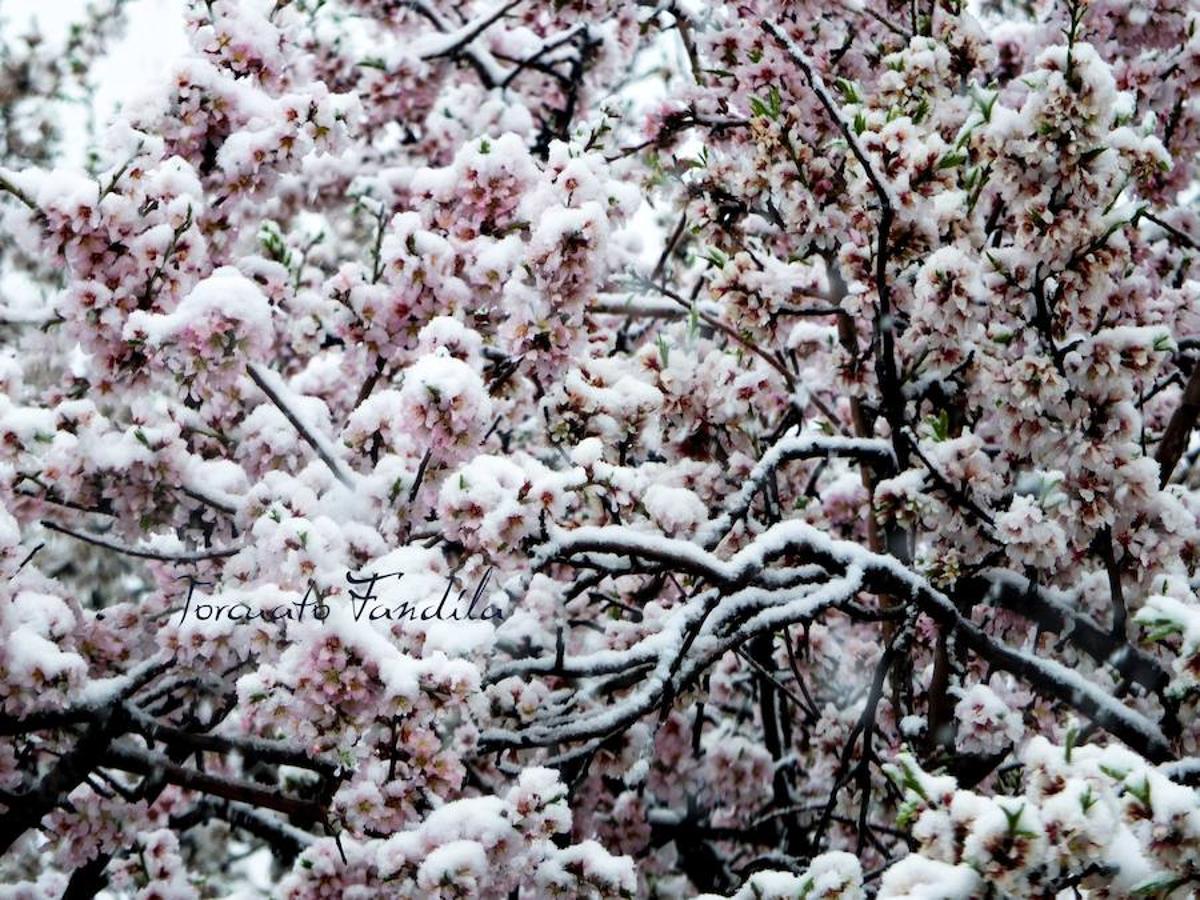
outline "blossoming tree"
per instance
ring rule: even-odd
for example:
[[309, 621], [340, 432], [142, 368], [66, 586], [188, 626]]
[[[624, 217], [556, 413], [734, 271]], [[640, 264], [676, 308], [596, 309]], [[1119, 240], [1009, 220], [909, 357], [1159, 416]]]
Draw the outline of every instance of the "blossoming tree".
[[1200, 724], [1200, 468], [1192, 434], [1200, 409], [1200, 227], [1194, 197], [1200, 126], [1200, 10], [1189, 0], [663, 0], [190, 0], [189, 53], [94, 133], [86, 168], [73, 164], [57, 124], [64, 96], [87, 94], [93, 65], [137, 5], [98, 3], [62, 44], [0, 30], [0, 301], [0, 852], [5, 896], [192, 898], [269, 888], [272, 897], [902, 897], [1188, 896], [1200, 881]]

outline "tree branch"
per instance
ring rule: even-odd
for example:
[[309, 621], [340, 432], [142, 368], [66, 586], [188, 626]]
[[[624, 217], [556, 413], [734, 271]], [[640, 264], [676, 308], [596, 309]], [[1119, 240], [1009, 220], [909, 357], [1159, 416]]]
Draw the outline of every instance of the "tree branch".
[[293, 426], [301, 437], [314, 451], [341, 483], [347, 487], [352, 487], [354, 482], [351, 474], [341, 461], [337, 459], [333, 447], [321, 436], [317, 430], [304, 423], [291, 407], [285, 398], [287, 387], [276, 374], [254, 362], [247, 365], [247, 373], [259, 388], [284, 415]]
[[887, 270], [890, 253], [890, 234], [897, 206], [890, 186], [875, 169], [850, 125], [846, 122], [814, 65], [778, 23], [767, 21], [761, 26], [772, 35], [803, 74], [810, 88], [838, 127], [854, 156], [862, 168], [877, 198], [880, 211], [875, 259], [876, 286], [879, 302], [874, 325], [880, 344], [880, 352], [877, 356], [877, 376], [883, 400], [884, 415], [889, 425], [897, 461], [902, 470], [908, 468], [907, 448], [902, 436], [905, 404], [895, 361], [893, 315]]
[[51, 520], [42, 519], [40, 524], [44, 527], [87, 543], [133, 557], [164, 562], [186, 564], [215, 559], [230, 557], [241, 551], [241, 547], [219, 548], [188, 553], [173, 554], [127, 547], [107, 540], [99, 536], [73, 530]]
[[91, 764], [118, 769], [145, 776], [160, 776], [168, 782], [181, 787], [248, 804], [255, 807], [274, 810], [289, 815], [312, 819], [319, 818], [323, 811], [321, 805], [314, 801], [291, 797], [258, 785], [187, 768], [174, 763], [165, 756], [141, 750], [127, 744], [115, 744], [107, 747], [91, 760]]
[[1160, 470], [1160, 488], [1167, 485], [1180, 458], [1186, 449], [1200, 414], [1200, 363], [1196, 363], [1193, 368], [1184, 389], [1179, 406], [1172, 415], [1157, 449], [1156, 457]]

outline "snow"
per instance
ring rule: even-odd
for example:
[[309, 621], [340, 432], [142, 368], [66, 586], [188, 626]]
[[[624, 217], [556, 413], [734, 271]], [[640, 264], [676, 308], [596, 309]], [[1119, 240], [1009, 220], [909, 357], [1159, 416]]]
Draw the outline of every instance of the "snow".
[[571, 461], [577, 466], [589, 468], [602, 460], [604, 451], [603, 442], [598, 438], [591, 437], [581, 441], [570, 453]]
[[[270, 305], [257, 284], [244, 276], [236, 268], [227, 266], [216, 269], [211, 276], [200, 281], [181, 302], [173, 313], [161, 316], [132, 314], [125, 328], [127, 336], [140, 328], [144, 330], [151, 341], [157, 343], [174, 337], [179, 331], [214, 316], [235, 322], [261, 338], [270, 334], [272, 313]], [[89, 182], [95, 192], [95, 182]]]
[[822, 854], [814, 859], [807, 874], [812, 880], [810, 891], [813, 897], [835, 896], [837, 891], [845, 890], [847, 885], [861, 885], [863, 872], [859, 860], [851, 853], [834, 851]]
[[783, 437], [764, 454], [747, 478], [743, 487], [727, 504], [727, 511], [700, 530], [696, 538], [702, 546], [712, 550], [732, 527], [733, 521], [747, 509], [769, 473], [788, 460], [824, 456], [834, 457], [846, 453], [878, 454], [890, 458], [893, 451], [889, 442], [875, 439], [842, 438], [823, 435], [802, 435], [794, 430]]
[[464, 874], [483, 875], [488, 869], [487, 857], [483, 847], [478, 842], [467, 840], [457, 840], [446, 843], [430, 852], [418, 868], [418, 882], [431, 888], [447, 881], [457, 881]]
[[38, 686], [62, 680], [81, 680], [86, 676], [87, 668], [85, 661], [78, 654], [64, 651], [55, 643], [29, 625], [20, 625], [8, 632], [5, 645], [7, 678], [15, 685], [27, 680]]
[[486, 23], [493, 21], [504, 11], [504, 6], [500, 4], [456, 29], [450, 29], [448, 24], [432, 6], [421, 0], [412, 5], [432, 20], [437, 21], [440, 34], [429, 34], [412, 43], [411, 51], [424, 59], [431, 59], [447, 53], [456, 46], [465, 45], [471, 59], [484, 70], [488, 78], [494, 84], [501, 84], [505, 78], [505, 71], [491, 54], [473, 40]]
[[975, 895], [979, 884], [979, 875], [967, 865], [952, 865], [913, 854], [906, 857], [892, 866], [882, 875], [878, 897], [882, 900], [958, 900]]
[[460, 360], [445, 354], [430, 354], [422, 357], [405, 372], [405, 387], [411, 391], [424, 390], [431, 394], [453, 396], [465, 393], [478, 386], [478, 375]]
[[[598, 841], [586, 840], [578, 844], [554, 851], [548, 861], [538, 872], [538, 881], [545, 887], [551, 884], [570, 884], [573, 879], [568, 880], [563, 877], [565, 873], [580, 870], [586, 882], [607, 887], [600, 895], [609, 896], [631, 895], [636, 888], [637, 880], [632, 858], [611, 855]], [[577, 891], [576, 896], [592, 896], [593, 892]]]
[[231, 507], [235, 506], [238, 498], [246, 492], [249, 486], [246, 474], [242, 467], [231, 460], [219, 459], [202, 459], [189, 455], [185, 476], [185, 486], [192, 492], [218, 503]]
[[808, 344], [831, 347], [837, 343], [837, 330], [835, 326], [821, 325], [811, 322], [801, 321], [792, 327], [786, 340], [786, 348], [794, 350]]
[[126, 674], [104, 678], [92, 678], [80, 690], [76, 696], [79, 704], [90, 707], [99, 707], [111, 702], [128, 691], [131, 686], [142, 681], [144, 675], [163, 663], [165, 658], [165, 654], [154, 654], [144, 661], [133, 667]]
[[[488, 653], [496, 642], [496, 619], [485, 621], [469, 620], [453, 621], [435, 620], [428, 624], [424, 645], [426, 652], [442, 652], [449, 656], [467, 657]], [[476, 616], [488, 601], [484, 597], [475, 611]]]
[[707, 520], [707, 507], [696, 493], [686, 488], [668, 486], [661, 484], [653, 484], [647, 489], [642, 497], [642, 503], [649, 515], [664, 533], [672, 535], [684, 535], [691, 534], [699, 524]]
[[468, 836], [488, 846], [493, 846], [501, 839], [507, 837], [512, 827], [504, 817], [505, 805], [501, 797], [485, 796], [462, 799], [450, 802], [431, 812], [421, 825], [421, 832], [426, 841], [435, 844], [440, 844]]
[[764, 607], [762, 611], [740, 623], [738, 629], [742, 634], [750, 634], [785, 626], [798, 621], [811, 620], [824, 609], [853, 598], [863, 587], [863, 569], [850, 565], [844, 576], [831, 578], [823, 584], [806, 586], [788, 591], [770, 592], [751, 587], [733, 595], [723, 602], [713, 616], [712, 629], [726, 619], [737, 619], [742, 611], [740, 607], [749, 600], [752, 606]]
[[807, 523], [795, 519], [774, 524], [728, 560], [722, 560], [693, 543], [634, 531], [622, 526], [588, 526], [567, 530], [554, 526], [550, 531], [551, 541], [540, 550], [541, 559], [578, 551], [630, 554], [670, 563], [674, 568], [700, 573], [717, 584], [734, 584], [761, 571], [766, 561], [788, 550], [803, 547], [846, 568], [848, 576], [857, 569], [903, 586], [928, 614], [956, 622], [967, 638], [987, 647], [992, 663], [1024, 673], [1034, 672], [1044, 682], [1043, 687], [1103, 715], [1129, 735], [1137, 735], [1158, 753], [1170, 756], [1169, 745], [1158, 726], [1141, 714], [1131, 709], [1083, 675], [1051, 659], [1046, 659], [1022, 652], [986, 637], [975, 625], [962, 619], [953, 603], [894, 557], [875, 554], [855, 543], [835, 539]]
[[297, 425], [303, 436], [312, 443], [322, 459], [343, 484], [350, 485], [354, 480], [353, 472], [341, 461], [341, 452], [322, 431], [310, 425], [300, 411], [298, 400], [281, 377], [266, 367], [251, 362], [248, 368], [260, 383], [272, 400]]
[[645, 782], [646, 778], [650, 771], [650, 760], [643, 758], [636, 760], [623, 776], [624, 783], [630, 787], [635, 787]]

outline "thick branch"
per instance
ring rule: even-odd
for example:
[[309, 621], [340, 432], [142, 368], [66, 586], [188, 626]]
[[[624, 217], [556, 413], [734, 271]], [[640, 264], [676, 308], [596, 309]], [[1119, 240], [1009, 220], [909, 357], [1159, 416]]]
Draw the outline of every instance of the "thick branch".
[[785, 435], [763, 455], [723, 514], [705, 525], [701, 530], [697, 542], [707, 549], [713, 549], [750, 507], [754, 497], [774, 471], [782, 464], [795, 460], [838, 457], [854, 460], [873, 467], [881, 473], [888, 473], [895, 469], [895, 459], [891, 446], [884, 440], [857, 438], [843, 438], [820, 435], [801, 435], [793, 431]]
[[994, 570], [959, 582], [955, 593], [961, 602], [973, 605], [985, 602], [994, 603], [1035, 623], [1042, 629], [1060, 635], [1101, 664], [1113, 666], [1123, 677], [1140, 685], [1152, 692], [1159, 692], [1166, 688], [1170, 675], [1150, 656], [1099, 626], [1089, 617], [1072, 609], [1068, 603], [1049, 589], [1037, 586], [1022, 576], [1002, 570]]
[[114, 712], [109, 712], [90, 725], [72, 749], [60, 757], [55, 765], [32, 790], [22, 794], [13, 802], [6, 803], [7, 811], [0, 819], [0, 854], [4, 853], [30, 828], [34, 827], [86, 778], [123, 725], [122, 717]]
[[320, 818], [322, 807], [314, 801], [291, 797], [255, 784], [223, 777], [177, 765], [165, 756], [141, 750], [127, 744], [113, 744], [89, 760], [89, 764], [115, 768], [141, 775], [163, 777], [167, 782], [189, 789], [267, 809], [305, 818]]
[[341, 768], [336, 762], [309, 754], [298, 748], [285, 744], [248, 737], [236, 737], [186, 732], [172, 726], [164, 724], [127, 702], [124, 712], [129, 716], [132, 728], [146, 737], [173, 747], [182, 747], [194, 752], [205, 751], [219, 753], [237, 752], [245, 757], [271, 763], [308, 769], [327, 775], [335, 775]]
[[1160, 486], [1165, 486], [1169, 481], [1177, 463], [1187, 447], [1190, 437], [1200, 415], [1200, 362], [1194, 366], [1184, 389], [1179, 406], [1172, 416], [1157, 449], [1156, 457], [1160, 470]]
[[218, 818], [258, 838], [268, 844], [276, 855], [286, 860], [293, 858], [313, 843], [315, 839], [311, 834], [241, 803], [227, 800], [202, 799], [191, 810], [179, 819], [172, 818], [171, 827], [181, 829], [206, 822], [213, 818]]
[[86, 701], [62, 708], [32, 711], [21, 716], [0, 716], [0, 737], [12, 736], [71, 725], [99, 722], [118, 706], [168, 669], [173, 662], [163, 654], [159, 653], [139, 664], [126, 673], [109, 679], [102, 690], [94, 690], [99, 686], [93, 683], [93, 691]]
[[1174, 757], [1169, 743], [1156, 724], [1108, 695], [1100, 686], [1059, 663], [1020, 652], [988, 636], [975, 624], [961, 615], [953, 602], [894, 557], [871, 553], [854, 542], [835, 540], [807, 523], [792, 520], [770, 527], [756, 541], [726, 561], [689, 542], [630, 531], [619, 526], [582, 528], [552, 533], [551, 554], [542, 558], [565, 558], [582, 553], [632, 557], [660, 565], [671, 570], [689, 572], [728, 592], [751, 586], [770, 560], [786, 553], [821, 564], [831, 572], [860, 573], [865, 591], [906, 599], [931, 618], [958, 631], [965, 646], [996, 667], [1022, 677], [1038, 691], [1078, 711], [1152, 761], [1161, 762]]

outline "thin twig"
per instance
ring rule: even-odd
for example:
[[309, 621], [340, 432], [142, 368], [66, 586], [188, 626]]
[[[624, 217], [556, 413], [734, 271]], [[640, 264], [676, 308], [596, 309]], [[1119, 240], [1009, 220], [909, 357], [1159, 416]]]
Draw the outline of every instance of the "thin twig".
[[343, 485], [349, 487], [353, 486], [353, 479], [341, 462], [336, 459], [315, 432], [299, 418], [298, 414], [291, 409], [273, 382], [276, 378], [275, 374], [262, 368], [258, 364], [252, 363], [247, 366], [247, 372], [254, 382], [291, 423], [301, 437], [313, 450]]
[[171, 563], [188, 564], [208, 560], [230, 557], [241, 551], [241, 547], [221, 548], [177, 554], [173, 554], [127, 547], [107, 540], [99, 536], [73, 530], [51, 520], [43, 519], [40, 524], [51, 530], [102, 548], [133, 557]]

